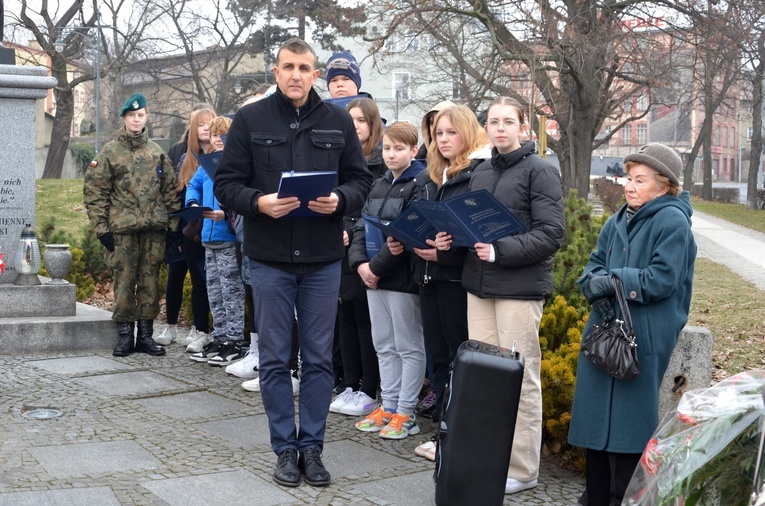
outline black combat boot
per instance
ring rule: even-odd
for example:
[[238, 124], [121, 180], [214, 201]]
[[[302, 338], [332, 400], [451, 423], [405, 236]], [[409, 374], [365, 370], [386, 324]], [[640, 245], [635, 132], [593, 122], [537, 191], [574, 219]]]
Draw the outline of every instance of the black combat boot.
[[135, 348], [135, 352], [140, 353], [146, 353], [153, 356], [157, 356], [164, 355], [166, 352], [164, 348], [156, 343], [152, 338], [153, 332], [153, 320], [148, 320], [142, 319], [138, 321], [138, 333]]
[[122, 357], [127, 356], [134, 351], [134, 340], [135, 322], [118, 322], [118, 330], [119, 340], [113, 351], [113, 356]]

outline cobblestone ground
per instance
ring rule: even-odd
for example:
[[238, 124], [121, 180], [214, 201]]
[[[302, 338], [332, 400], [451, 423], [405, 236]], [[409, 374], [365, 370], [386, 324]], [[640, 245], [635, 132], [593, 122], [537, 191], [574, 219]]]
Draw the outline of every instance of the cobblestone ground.
[[[327, 488], [300, 487], [288, 489], [276, 486], [271, 479], [275, 458], [269, 447], [267, 423], [260, 394], [242, 391], [239, 380], [218, 368], [192, 362], [180, 346], [172, 344], [164, 358], [137, 354], [124, 358], [113, 358], [109, 352], [62, 355], [0, 357], [0, 366], [3, 370], [0, 427], [2, 442], [0, 449], [0, 504], [154, 504], [158, 505], [229, 504], [316, 504], [339, 505], [434, 504], [433, 463], [414, 455], [414, 448], [435, 433], [434, 423], [422, 421], [422, 433], [401, 441], [385, 441], [353, 428], [353, 418], [329, 414], [324, 460], [334, 479]], [[557, 467], [552, 459], [544, 456], [538, 488], [505, 498], [505, 505], [573, 505], [583, 487], [583, 478]], [[62, 411], [60, 416], [42, 421], [21, 416], [41, 407]]]

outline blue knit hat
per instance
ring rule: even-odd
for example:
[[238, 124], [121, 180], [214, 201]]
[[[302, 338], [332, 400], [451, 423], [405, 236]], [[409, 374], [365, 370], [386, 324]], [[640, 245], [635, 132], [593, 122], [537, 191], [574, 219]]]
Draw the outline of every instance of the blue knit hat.
[[120, 114], [121, 117], [125, 115], [128, 111], [136, 111], [145, 108], [147, 104], [146, 100], [143, 94], [137, 93], [128, 98], [122, 107]]
[[347, 51], [342, 51], [333, 54], [329, 59], [327, 63], [327, 71], [326, 80], [328, 84], [334, 77], [340, 75], [346, 76], [354, 82], [360, 91], [362, 80], [358, 63], [351, 53]]

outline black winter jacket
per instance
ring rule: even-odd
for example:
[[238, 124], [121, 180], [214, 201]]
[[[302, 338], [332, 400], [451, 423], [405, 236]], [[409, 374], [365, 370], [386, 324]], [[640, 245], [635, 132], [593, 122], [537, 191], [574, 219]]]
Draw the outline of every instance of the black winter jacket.
[[481, 261], [473, 249], [469, 250], [463, 270], [463, 286], [471, 293], [481, 298], [538, 300], [550, 298], [553, 289], [552, 268], [553, 256], [562, 244], [565, 234], [565, 221], [561, 179], [557, 169], [534, 153], [534, 143], [527, 143], [511, 153], [500, 155], [496, 149], [492, 149], [492, 159], [481, 164], [473, 173], [470, 184], [470, 190], [487, 189], [525, 224], [527, 231], [505, 237], [494, 243], [496, 257], [494, 262]]
[[[437, 251], [438, 262], [432, 262], [424, 260], [416, 254], [412, 254], [412, 270], [415, 282], [421, 286], [427, 284], [431, 281], [461, 281], [463, 266], [467, 252], [467, 248], [452, 248], [447, 251]], [[431, 179], [422, 187], [417, 198], [433, 201], [443, 201], [467, 192], [473, 169], [484, 160], [475, 160], [470, 167], [445, 182], [439, 189]]]
[[[348, 254], [349, 263], [353, 271], [357, 271], [361, 264], [368, 262], [372, 272], [380, 278], [377, 285], [379, 289], [410, 293], [418, 293], [410, 271], [410, 251], [399, 255], [391, 255], [386, 243], [372, 259], [368, 258], [366, 251], [366, 238], [364, 228], [364, 219], [357, 223]], [[412, 198], [418, 191], [418, 186], [425, 183], [427, 175], [421, 162], [415, 161], [395, 182], [390, 171], [373, 183], [367, 202], [361, 214], [379, 217], [381, 220], [388, 221], [395, 219], [408, 205]]]
[[[342, 272], [340, 294], [340, 301], [347, 301], [352, 299], [365, 293], [366, 288], [363, 281], [355, 270], [351, 269], [348, 259], [348, 250], [353, 238], [353, 233], [361, 215], [361, 209], [344, 217], [344, 231], [348, 234], [349, 240], [349, 245], [346, 249], [346, 255], [342, 264]], [[388, 170], [382, 159], [382, 149], [381, 144], [374, 148], [367, 159], [367, 166], [373, 177], [373, 182], [380, 178]]]
[[[330, 262], [343, 258], [345, 251], [342, 238], [343, 216], [363, 207], [373, 177], [366, 167], [365, 157], [351, 118], [347, 112], [323, 102], [316, 92], [311, 88], [307, 102], [297, 109], [280, 91], [264, 99], [241, 108], [236, 114], [228, 134], [225, 150], [215, 175], [214, 192], [222, 206], [244, 217], [244, 254], [258, 261], [285, 264], [305, 264]], [[277, 192], [282, 171], [304, 172], [332, 170], [337, 172], [337, 187], [332, 191], [340, 196], [337, 209], [331, 216], [306, 218], [272, 218], [258, 211], [257, 198]]]

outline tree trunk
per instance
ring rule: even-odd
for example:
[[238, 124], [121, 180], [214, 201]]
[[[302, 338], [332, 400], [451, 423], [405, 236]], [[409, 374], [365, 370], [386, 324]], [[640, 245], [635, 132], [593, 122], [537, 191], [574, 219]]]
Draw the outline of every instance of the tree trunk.
[[762, 124], [763, 88], [763, 83], [765, 76], [765, 62], [761, 59], [755, 70], [753, 82], [753, 94], [752, 107], [753, 111], [752, 124], [752, 133], [747, 188], [747, 206], [752, 209], [757, 209], [757, 189], [758, 175], [761, 168], [760, 160], [763, 145]]
[[714, 69], [710, 68], [713, 64], [713, 55], [711, 49], [707, 48], [706, 52], [704, 90], [704, 118], [701, 135], [703, 136], [703, 185], [702, 194], [703, 200], [713, 201], [712, 182], [712, 136], [714, 113], [715, 109], [714, 104], [714, 86], [713, 75]]
[[70, 140], [70, 134], [73, 116], [73, 92], [69, 89], [64, 89], [56, 88], [54, 91], [56, 102], [56, 114], [53, 124], [50, 142], [44, 171], [42, 177], [44, 179], [60, 179], [62, 175], [64, 161]]

